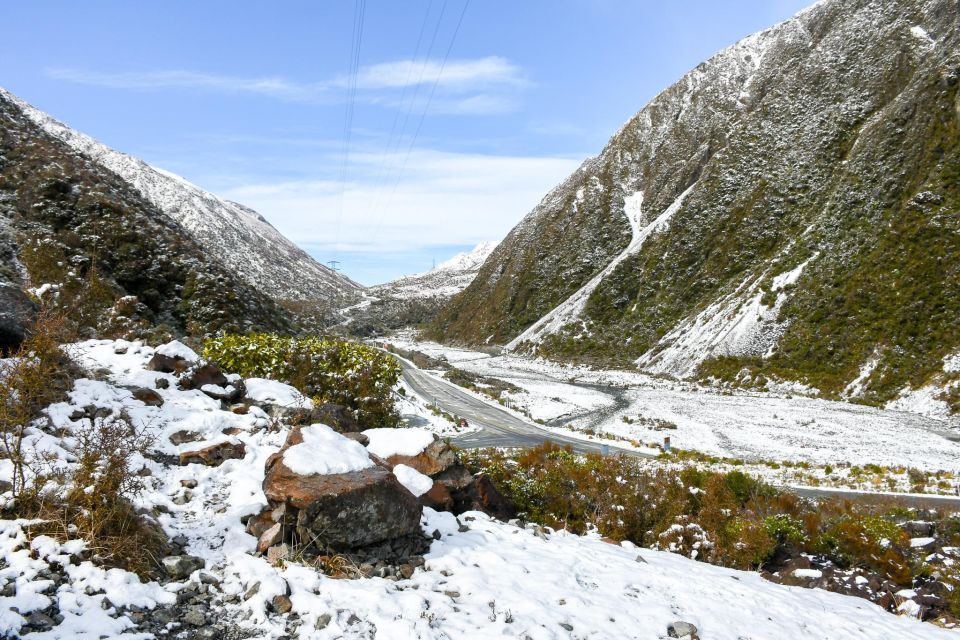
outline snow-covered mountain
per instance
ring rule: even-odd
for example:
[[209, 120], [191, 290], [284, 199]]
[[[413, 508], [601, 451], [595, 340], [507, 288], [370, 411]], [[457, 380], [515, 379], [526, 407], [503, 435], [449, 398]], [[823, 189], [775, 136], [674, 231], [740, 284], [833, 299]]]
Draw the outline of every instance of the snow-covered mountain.
[[485, 242], [479, 244], [470, 251], [460, 253], [437, 265], [429, 271], [399, 278], [390, 282], [372, 287], [369, 292], [375, 296], [386, 296], [404, 299], [415, 298], [449, 298], [466, 288], [476, 276], [480, 267], [497, 246], [497, 242]]
[[368, 337], [411, 326], [420, 325], [433, 319], [443, 305], [469, 285], [476, 276], [480, 267], [497, 246], [497, 242], [483, 242], [469, 251], [458, 254], [425, 272], [404, 277], [369, 288], [363, 295], [363, 301], [343, 310], [343, 325], [353, 334]]
[[325, 301], [358, 291], [361, 287], [349, 279], [319, 263], [285, 237], [256, 212], [244, 206], [218, 197], [169, 172], [151, 166], [141, 160], [110, 148], [88, 136], [72, 129], [1, 88], [0, 96], [17, 105], [25, 115], [46, 132], [119, 176], [142, 194], [145, 198], [184, 228], [192, 238], [220, 263], [261, 292], [276, 300]]
[[782, 23], [748, 37], [703, 62], [649, 102], [614, 135], [604, 149], [553, 190], [508, 235], [481, 268], [474, 281], [443, 310], [429, 332], [433, 338], [454, 342], [502, 344], [515, 351], [565, 359], [611, 363], [679, 377], [700, 377], [761, 386], [770, 378], [799, 382], [826, 395], [877, 403], [904, 400], [919, 389], [955, 410], [960, 409], [960, 377], [949, 364], [960, 350], [960, 306], [960, 227], [956, 213], [960, 204], [960, 15], [956, 2], [945, 0], [823, 0]]

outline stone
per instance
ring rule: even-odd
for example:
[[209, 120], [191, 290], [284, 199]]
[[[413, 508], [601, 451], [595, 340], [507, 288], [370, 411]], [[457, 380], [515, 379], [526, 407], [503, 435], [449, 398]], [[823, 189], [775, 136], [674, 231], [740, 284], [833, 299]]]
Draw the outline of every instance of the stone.
[[183, 373], [188, 367], [188, 363], [184, 360], [179, 358], [175, 358], [156, 353], [147, 364], [145, 368], [150, 371], [162, 373]]
[[54, 627], [55, 623], [51, 617], [41, 612], [38, 611], [30, 613], [27, 617], [27, 624], [33, 628], [40, 631], [49, 631]]
[[454, 506], [454, 501], [449, 489], [444, 484], [435, 481], [431, 489], [424, 494], [420, 496], [419, 500], [422, 505], [438, 511], [452, 511]]
[[196, 556], [186, 555], [165, 556], [161, 562], [165, 572], [172, 580], [180, 580], [188, 577], [195, 571], [204, 568], [206, 562], [201, 558]]
[[270, 527], [259, 536], [257, 547], [258, 553], [266, 553], [268, 550], [282, 542], [283, 530], [283, 525], [280, 521]]
[[244, 594], [243, 599], [245, 601], [249, 600], [259, 593], [261, 582], [256, 582], [250, 587], [247, 590]]
[[180, 454], [179, 459], [181, 465], [186, 465], [195, 463], [210, 466], [218, 466], [228, 459], [242, 459], [246, 454], [246, 446], [241, 442], [234, 443], [226, 441], [200, 449], [184, 452]]
[[697, 634], [698, 630], [696, 626], [690, 623], [683, 621], [677, 621], [667, 625], [667, 633], [670, 638], [681, 638], [689, 640], [699, 640], [699, 636]]
[[228, 385], [229, 381], [216, 364], [210, 362], [193, 366], [184, 372], [180, 379], [179, 385], [183, 390], [200, 389], [206, 385], [212, 385], [224, 387]]
[[192, 489], [196, 488], [198, 484], [195, 479], [182, 479], [180, 482], [181, 486], [188, 489]]
[[364, 428], [356, 419], [350, 409], [342, 405], [330, 403], [325, 403], [313, 409], [311, 413], [311, 417], [313, 421], [325, 424], [337, 431], [344, 434], [361, 432]]
[[411, 467], [423, 474], [431, 476], [444, 472], [454, 465], [459, 463], [455, 453], [447, 442], [434, 436], [434, 441], [416, 456], [394, 455], [387, 458], [387, 462], [393, 466], [401, 464]]
[[289, 613], [292, 609], [292, 602], [290, 598], [285, 595], [279, 595], [272, 598], [271, 605], [274, 612], [281, 615]]
[[26, 293], [18, 288], [9, 284], [1, 284], [0, 289], [0, 355], [16, 350], [27, 337], [31, 326], [35, 323], [39, 309]]
[[154, 390], [142, 387], [136, 387], [130, 391], [133, 397], [148, 406], [158, 407], [164, 404], [163, 398]]
[[346, 432], [341, 434], [347, 438], [355, 441], [366, 447], [369, 443], [369, 437], [364, 434], [360, 432]]
[[200, 571], [199, 578], [202, 584], [213, 586], [219, 586], [221, 582], [219, 578], [215, 574], [205, 571]]
[[179, 445], [202, 440], [203, 436], [197, 432], [186, 430], [179, 430], [169, 436], [169, 441], [175, 445]]
[[412, 564], [407, 563], [400, 565], [399, 569], [400, 575], [405, 579], [411, 578], [415, 571], [415, 568]]
[[192, 626], [201, 627], [205, 625], [207, 621], [207, 617], [206, 612], [202, 606], [196, 605], [188, 607], [182, 618], [185, 623]]
[[375, 461], [373, 465], [361, 470], [338, 474], [301, 476], [288, 468], [283, 461], [283, 453], [290, 447], [303, 441], [300, 428], [293, 428], [283, 448], [267, 460], [263, 489], [272, 510], [282, 505], [289, 511], [287, 517], [294, 519], [298, 535], [301, 539], [316, 539], [337, 551], [361, 547], [408, 535], [419, 530], [419, 521], [422, 510], [416, 498], [402, 486], [388, 467]]
[[285, 544], [280, 544], [278, 545], [269, 547], [267, 550], [267, 560], [271, 565], [275, 565], [290, 559], [291, 553], [291, 549], [289, 545]]
[[315, 626], [315, 630], [323, 630], [331, 623], [332, 617], [330, 613], [325, 613], [318, 616]]
[[154, 385], [156, 389], [162, 389], [160, 390], [168, 389], [170, 385], [169, 379], [159, 377], [154, 380]]
[[507, 521], [516, 516], [516, 511], [512, 504], [499, 493], [487, 475], [479, 474], [474, 479], [472, 483], [463, 490], [454, 493], [455, 506], [453, 512], [457, 514], [473, 510], [483, 511], [489, 515], [502, 521]]

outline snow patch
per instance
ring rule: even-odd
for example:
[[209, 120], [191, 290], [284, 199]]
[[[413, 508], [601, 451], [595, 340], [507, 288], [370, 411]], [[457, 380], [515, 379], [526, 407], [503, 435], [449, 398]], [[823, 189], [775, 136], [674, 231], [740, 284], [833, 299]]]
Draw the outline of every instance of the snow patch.
[[415, 496], [419, 497], [430, 490], [433, 485], [433, 480], [428, 476], [407, 465], [399, 464], [394, 466], [393, 471], [394, 474], [402, 485]]
[[262, 402], [289, 408], [296, 408], [313, 409], [312, 401], [295, 388], [287, 384], [273, 380], [261, 378], [249, 378], [245, 380], [247, 397], [257, 402]]
[[412, 457], [418, 455], [434, 442], [435, 437], [432, 431], [422, 428], [376, 428], [367, 430], [362, 433], [370, 439], [366, 449], [378, 457], [385, 459], [397, 455]]
[[327, 425], [316, 424], [300, 429], [304, 441], [287, 449], [283, 455], [283, 463], [292, 471], [301, 476], [339, 474], [362, 470], [374, 466], [374, 463], [362, 445], [337, 433]]
[[155, 353], [172, 358], [179, 358], [191, 362], [197, 361], [199, 357], [195, 351], [181, 342], [176, 340], [159, 346], [155, 349]]

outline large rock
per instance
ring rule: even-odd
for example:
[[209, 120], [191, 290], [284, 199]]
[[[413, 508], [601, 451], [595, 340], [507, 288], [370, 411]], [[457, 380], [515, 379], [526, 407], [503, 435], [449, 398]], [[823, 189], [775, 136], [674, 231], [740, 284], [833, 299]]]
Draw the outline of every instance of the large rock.
[[387, 458], [387, 462], [394, 466], [400, 464], [409, 466], [426, 475], [431, 476], [441, 473], [459, 463], [456, 455], [450, 446], [446, 441], [437, 438], [416, 456], [396, 454]]
[[[304, 442], [301, 428], [293, 428], [283, 448], [267, 460], [263, 489], [270, 506], [272, 521], [284, 521], [300, 540], [310, 541], [342, 551], [358, 548], [409, 535], [419, 530], [421, 508], [417, 500], [397, 479], [386, 464], [374, 457], [370, 467], [343, 473], [301, 475], [290, 469], [284, 459], [287, 449]], [[260, 517], [254, 520], [262, 527], [264, 518]]]
[[227, 386], [229, 381], [216, 364], [208, 362], [190, 367], [181, 377], [179, 385], [184, 390], [199, 389], [207, 385], [219, 386], [223, 387]]
[[38, 310], [37, 305], [19, 288], [6, 284], [0, 284], [0, 354], [6, 353], [16, 349], [26, 338], [30, 328], [35, 321]]

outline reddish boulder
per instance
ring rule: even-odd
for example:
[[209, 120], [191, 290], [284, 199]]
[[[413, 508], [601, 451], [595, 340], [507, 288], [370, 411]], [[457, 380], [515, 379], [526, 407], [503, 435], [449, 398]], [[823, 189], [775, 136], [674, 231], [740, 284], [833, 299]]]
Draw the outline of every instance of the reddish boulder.
[[409, 535], [419, 530], [421, 508], [417, 500], [396, 478], [388, 466], [374, 459], [372, 465], [366, 468], [345, 473], [300, 475], [291, 470], [284, 462], [284, 452], [303, 441], [301, 430], [295, 427], [289, 434], [283, 449], [268, 459], [263, 487], [275, 522], [286, 521], [301, 540], [311, 540], [339, 551], [361, 547]]

